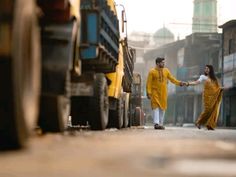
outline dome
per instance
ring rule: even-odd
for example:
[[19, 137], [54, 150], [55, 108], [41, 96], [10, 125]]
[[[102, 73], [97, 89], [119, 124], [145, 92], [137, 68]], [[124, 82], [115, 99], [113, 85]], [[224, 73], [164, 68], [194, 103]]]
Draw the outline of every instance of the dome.
[[158, 30], [154, 33], [154, 37], [163, 38], [163, 37], [166, 38], [174, 38], [174, 34], [168, 29], [165, 27], [162, 28]]

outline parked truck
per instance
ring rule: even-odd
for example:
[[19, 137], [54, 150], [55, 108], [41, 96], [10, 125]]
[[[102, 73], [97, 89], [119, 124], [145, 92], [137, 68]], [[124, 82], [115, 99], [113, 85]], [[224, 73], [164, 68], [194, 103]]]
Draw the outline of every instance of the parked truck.
[[[90, 125], [91, 129], [96, 130], [104, 130], [107, 126], [120, 128], [128, 126], [128, 102], [131, 89], [133, 66], [134, 50], [128, 47], [127, 37], [121, 39], [118, 16], [113, 0], [49, 0], [39, 0], [35, 1], [31, 0], [1, 0], [0, 5], [0, 79], [1, 83], [0, 90], [0, 148], [10, 148], [21, 147], [25, 144], [28, 134], [37, 124], [43, 132], [63, 132], [66, 128], [68, 117], [72, 116], [72, 125]], [[121, 23], [123, 27], [127, 19], [122, 18]]]
[[93, 130], [102, 130], [107, 127], [115, 127], [119, 129], [128, 126], [128, 101], [131, 90], [132, 79], [135, 51], [128, 47], [127, 36], [121, 39], [121, 32], [125, 33], [125, 31], [120, 30], [120, 24], [122, 25], [121, 29], [124, 29], [126, 21], [124, 11], [122, 11], [122, 17], [120, 23], [119, 22], [115, 5], [113, 0], [99, 0], [95, 1], [89, 0], [81, 0], [81, 37], [79, 49], [81, 61], [82, 61], [82, 73], [80, 76], [72, 79], [79, 84], [73, 85], [73, 91], [72, 102], [71, 116], [72, 116], [72, 125], [85, 125], [88, 123]]

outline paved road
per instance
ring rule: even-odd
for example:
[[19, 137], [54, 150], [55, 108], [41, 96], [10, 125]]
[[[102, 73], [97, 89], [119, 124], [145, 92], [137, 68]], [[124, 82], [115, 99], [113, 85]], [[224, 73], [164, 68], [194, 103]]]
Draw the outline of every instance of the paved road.
[[145, 127], [143, 128], [132, 128], [120, 130], [112, 129], [104, 131], [90, 131], [86, 130], [67, 132], [63, 135], [59, 134], [49, 134], [42, 136], [35, 135], [30, 139], [28, 148], [18, 151], [0, 152], [0, 177], [159, 177], [236, 177], [236, 130], [224, 129], [218, 129], [214, 131], [208, 131], [204, 129], [199, 130], [195, 128], [171, 127], [167, 127], [166, 130], [155, 130], [151, 127]]

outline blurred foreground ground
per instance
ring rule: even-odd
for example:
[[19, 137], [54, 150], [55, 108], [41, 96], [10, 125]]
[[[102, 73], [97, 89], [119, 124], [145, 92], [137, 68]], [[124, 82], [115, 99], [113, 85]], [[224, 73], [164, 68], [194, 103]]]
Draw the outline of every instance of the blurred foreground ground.
[[142, 128], [130, 128], [121, 130], [111, 129], [104, 131], [94, 131], [84, 130], [68, 132], [64, 134], [48, 134], [41, 136], [36, 135], [32, 136], [26, 149], [15, 151], [0, 152], [0, 177], [159, 177], [236, 177], [236, 129], [217, 129], [214, 131], [210, 131], [203, 129], [199, 130], [192, 127], [166, 127], [166, 130], [154, 130], [152, 126]]

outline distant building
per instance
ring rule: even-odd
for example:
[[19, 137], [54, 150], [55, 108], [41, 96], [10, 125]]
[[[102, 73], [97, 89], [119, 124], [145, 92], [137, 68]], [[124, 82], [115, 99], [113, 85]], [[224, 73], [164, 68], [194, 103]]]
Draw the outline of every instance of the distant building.
[[144, 68], [145, 68], [145, 64], [143, 60], [143, 56], [145, 52], [146, 52], [149, 45], [150, 44], [151, 36], [149, 33], [139, 32], [132, 32], [129, 36], [128, 42], [129, 46], [135, 49], [136, 51], [136, 60], [134, 64], [134, 72], [138, 73], [140, 74], [142, 79], [141, 78], [142, 84], [141, 83], [142, 89], [142, 95], [145, 85], [145, 81], [143, 80], [145, 71]]
[[155, 32], [153, 36], [153, 43], [155, 44], [153, 44], [156, 48], [166, 44], [174, 42], [175, 38], [174, 39], [174, 35], [168, 28], [164, 27], [160, 29]]
[[199, 32], [217, 32], [217, 0], [194, 0], [194, 9], [192, 23], [192, 33]]
[[149, 33], [141, 32], [132, 32], [129, 36], [128, 40], [129, 46], [135, 49], [136, 49], [136, 63], [143, 63], [143, 56], [146, 51], [147, 46], [149, 46], [151, 38], [151, 35]]

